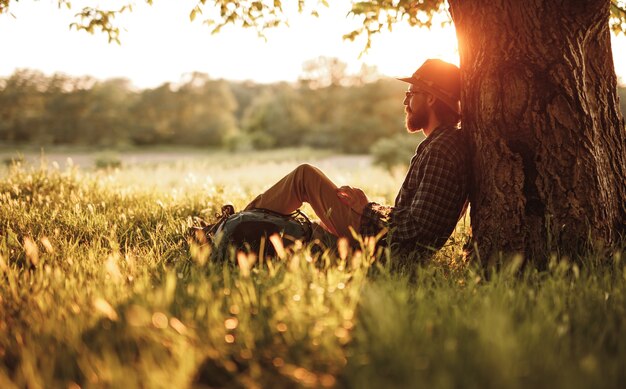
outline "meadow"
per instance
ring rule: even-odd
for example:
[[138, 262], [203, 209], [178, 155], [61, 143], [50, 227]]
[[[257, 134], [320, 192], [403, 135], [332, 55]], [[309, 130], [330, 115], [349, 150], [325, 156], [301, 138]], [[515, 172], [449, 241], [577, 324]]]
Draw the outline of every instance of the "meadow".
[[336, 183], [362, 187], [372, 200], [391, 203], [403, 177], [353, 160], [305, 150], [275, 152], [201, 155], [162, 162], [143, 162], [102, 169], [76, 167], [70, 162], [46, 161], [33, 164], [14, 164], [0, 169], [0, 388], [77, 388], [81, 387], [142, 388], [527, 388], [626, 388], [626, 265], [623, 252], [591, 252], [580, 262], [552, 255], [545, 270], [523, 265], [519, 257], [505, 257], [497, 271], [463, 260], [462, 249], [469, 223], [463, 219], [449, 242], [428, 264], [397, 268], [390, 253], [373, 250], [369, 241], [348, 252], [313, 250], [304, 244], [272, 260], [212, 262], [203, 248], [189, 245], [185, 237], [192, 216], [209, 219], [228, 201], [240, 209], [258, 193], [302, 161], [320, 165]]

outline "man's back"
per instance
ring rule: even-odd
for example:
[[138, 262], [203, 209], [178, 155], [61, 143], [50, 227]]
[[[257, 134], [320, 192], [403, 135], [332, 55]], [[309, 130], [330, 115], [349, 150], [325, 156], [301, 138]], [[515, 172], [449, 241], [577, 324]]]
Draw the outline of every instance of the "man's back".
[[463, 130], [448, 126], [436, 130], [419, 145], [413, 157], [406, 177], [396, 198], [394, 209], [391, 213], [390, 224], [395, 230], [392, 236], [392, 241], [408, 248], [431, 247], [438, 249], [443, 245], [452, 232], [467, 203], [470, 176], [468, 168], [470, 165], [468, 145]]

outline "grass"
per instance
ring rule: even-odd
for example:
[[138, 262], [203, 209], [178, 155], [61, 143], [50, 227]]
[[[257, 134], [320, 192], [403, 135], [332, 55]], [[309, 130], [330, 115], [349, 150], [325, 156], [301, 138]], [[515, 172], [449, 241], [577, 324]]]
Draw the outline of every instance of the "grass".
[[[405, 388], [409, 387], [462, 388], [620, 388], [626, 383], [626, 267], [620, 252], [608, 257], [591, 256], [581, 265], [554, 256], [547, 270], [521, 269], [515, 259], [496, 272], [462, 262], [459, 244], [452, 241], [430, 264], [395, 272], [366, 245], [342, 259], [331, 252], [315, 253], [303, 246], [284, 257], [247, 266], [245, 262], [209, 263], [201, 251], [189, 248], [184, 236], [191, 215], [211, 216], [228, 200], [241, 209], [253, 195], [292, 168], [297, 159], [289, 153], [281, 160], [250, 155], [238, 164], [205, 160], [91, 171], [43, 165], [34, 169], [14, 166], [1, 174], [0, 187], [0, 388], [165, 387], [291, 388], [298, 387]], [[392, 177], [379, 170], [357, 171], [330, 169], [329, 173], [335, 181], [360, 186], [378, 200], [391, 202], [402, 177]], [[455, 241], [463, 239], [461, 225]]]

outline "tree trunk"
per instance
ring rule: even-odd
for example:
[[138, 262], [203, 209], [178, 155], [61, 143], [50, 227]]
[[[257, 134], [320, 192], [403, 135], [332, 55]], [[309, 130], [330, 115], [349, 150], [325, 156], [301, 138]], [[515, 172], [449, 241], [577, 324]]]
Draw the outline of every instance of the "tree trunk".
[[545, 263], [550, 253], [573, 254], [592, 243], [610, 244], [616, 242], [626, 226], [626, 129], [620, 111], [608, 24], [610, 0], [528, 0], [448, 0], [459, 41], [463, 89], [462, 98], [463, 126], [472, 136], [474, 183], [470, 197], [472, 230], [481, 260], [487, 261], [500, 252], [521, 252], [526, 258]]

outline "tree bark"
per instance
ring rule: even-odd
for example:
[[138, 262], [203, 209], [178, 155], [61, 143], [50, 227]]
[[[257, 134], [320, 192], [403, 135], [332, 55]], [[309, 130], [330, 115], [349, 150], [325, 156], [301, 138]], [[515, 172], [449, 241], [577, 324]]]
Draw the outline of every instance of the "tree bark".
[[618, 240], [626, 225], [626, 129], [619, 105], [608, 23], [610, 0], [449, 0], [452, 17], [456, 27], [459, 43], [463, 89], [462, 96], [462, 123], [472, 139], [474, 183], [470, 197], [473, 236], [482, 262], [488, 261], [500, 252], [520, 252], [528, 259], [546, 263], [551, 253], [571, 255], [592, 244], [612, 244]]

